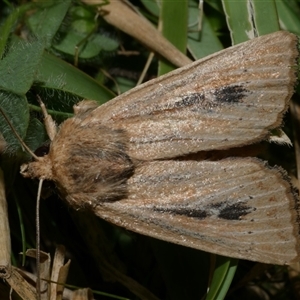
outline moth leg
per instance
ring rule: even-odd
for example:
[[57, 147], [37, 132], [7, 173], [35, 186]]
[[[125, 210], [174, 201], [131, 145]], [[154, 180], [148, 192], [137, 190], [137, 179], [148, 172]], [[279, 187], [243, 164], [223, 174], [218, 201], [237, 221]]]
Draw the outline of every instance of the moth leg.
[[77, 116], [75, 117], [80, 117], [85, 116], [85, 115], [99, 106], [99, 105], [100, 104], [93, 100], [84, 100], [80, 102], [73, 106], [74, 114]]
[[52, 115], [49, 115], [46, 109], [45, 105], [42, 101], [40, 97], [38, 95], [37, 99], [40, 105], [42, 112], [44, 116], [44, 122], [48, 136], [52, 142], [57, 133], [57, 127], [54, 121], [51, 116]]

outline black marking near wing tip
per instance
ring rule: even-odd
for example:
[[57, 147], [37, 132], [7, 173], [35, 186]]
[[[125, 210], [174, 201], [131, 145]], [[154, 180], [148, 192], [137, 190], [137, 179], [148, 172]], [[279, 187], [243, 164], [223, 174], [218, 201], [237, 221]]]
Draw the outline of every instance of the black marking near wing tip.
[[240, 220], [242, 216], [244, 216], [250, 213], [256, 209], [252, 207], [250, 207], [241, 202], [233, 204], [229, 204], [225, 202], [221, 202], [210, 205], [210, 209], [215, 210], [218, 212], [218, 217], [222, 219], [231, 220]]
[[[245, 96], [251, 92], [246, 89], [241, 85], [232, 85], [230, 86], [224, 86], [214, 90], [208, 91], [207, 95], [203, 92], [187, 94], [181, 96], [179, 100], [175, 102], [173, 107], [179, 109], [183, 109], [189, 107], [194, 110], [210, 110], [213, 108], [223, 104], [229, 104], [238, 103], [242, 102], [242, 100]], [[170, 109], [168, 106], [166, 109]]]
[[215, 100], [218, 102], [225, 103], [239, 103], [246, 95], [249, 91], [242, 86], [236, 85], [232, 85], [234, 86], [227, 86], [219, 88], [214, 91]]

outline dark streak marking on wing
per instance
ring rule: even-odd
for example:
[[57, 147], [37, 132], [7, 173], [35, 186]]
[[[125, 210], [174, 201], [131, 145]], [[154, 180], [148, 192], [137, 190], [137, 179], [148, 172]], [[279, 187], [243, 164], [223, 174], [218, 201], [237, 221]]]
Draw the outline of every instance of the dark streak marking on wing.
[[240, 220], [244, 216], [250, 213], [255, 210], [255, 208], [245, 205], [245, 203], [241, 202], [233, 204], [229, 204], [225, 201], [206, 206], [202, 208], [192, 207], [176, 206], [170, 207], [153, 207], [152, 209], [157, 212], [163, 213], [167, 213], [177, 215], [183, 215], [192, 218], [196, 218], [200, 220], [204, 219], [208, 217], [215, 216], [218, 218], [228, 220]]
[[174, 107], [178, 108], [182, 108], [195, 105], [201, 105], [203, 102], [205, 98], [204, 94], [200, 93], [193, 93], [188, 95], [182, 96], [182, 99], [174, 103]]
[[218, 217], [222, 219], [231, 220], [237, 220], [241, 219], [241, 217], [250, 213], [256, 209], [246, 205], [242, 202], [231, 204], [226, 203], [226, 201], [223, 202], [216, 203], [210, 205], [210, 209], [218, 211]]
[[204, 219], [209, 216], [206, 214], [208, 213], [204, 210], [191, 208], [192, 207], [178, 207], [170, 208], [154, 207], [153, 210], [157, 212], [164, 213], [169, 213], [177, 215], [183, 215], [188, 217], [200, 219]]
[[218, 102], [223, 103], [239, 103], [245, 97], [247, 92], [250, 92], [243, 87], [238, 85], [234, 85], [232, 86], [227, 86], [219, 88], [214, 91], [215, 100]]

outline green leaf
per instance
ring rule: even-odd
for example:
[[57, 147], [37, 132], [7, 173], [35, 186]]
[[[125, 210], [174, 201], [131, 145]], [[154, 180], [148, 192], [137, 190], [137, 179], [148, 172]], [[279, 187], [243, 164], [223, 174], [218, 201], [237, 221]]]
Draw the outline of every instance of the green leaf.
[[24, 142], [28, 147], [34, 151], [35, 150], [45, 142], [48, 138], [48, 136], [46, 132], [44, 124], [37, 119], [35, 118], [31, 118], [28, 127], [26, 135]]
[[11, 11], [7, 18], [4, 22], [0, 27], [1, 38], [0, 39], [0, 57], [1, 59], [6, 49], [9, 38], [10, 35], [16, 25], [16, 23], [19, 17], [20, 17], [34, 5], [35, 4], [29, 3], [24, 5], [23, 5], [16, 8]]
[[153, 15], [157, 17], [159, 17], [160, 11], [160, 9], [158, 5], [158, 2], [154, 0], [141, 0], [141, 1], [148, 11]]
[[40, 1], [38, 7], [35, 13], [31, 15], [28, 19], [28, 25], [36, 37], [41, 42], [43, 42], [46, 48], [50, 47], [53, 38], [57, 32], [61, 24], [64, 19], [69, 8], [72, 0], [66, 0], [62, 1], [58, 0], [49, 0], [47, 1]]
[[[98, 55], [103, 51], [116, 51], [119, 45], [116, 41], [110, 38], [103, 35], [97, 34], [93, 34], [88, 40], [88, 41], [79, 47], [79, 54], [80, 58], [84, 59], [88, 59], [94, 57]], [[54, 48], [57, 50], [70, 55], [75, 55], [76, 46], [80, 43], [85, 39], [86, 35], [74, 31], [70, 31], [59, 43], [54, 45]]]
[[[6, 116], [13, 127], [22, 139], [25, 137], [29, 122], [29, 111], [27, 101], [25, 97], [4, 91], [0, 91], [0, 107], [2, 111]], [[15, 154], [20, 148], [20, 143], [16, 136], [9, 125], [6, 119], [0, 113], [0, 130], [7, 144], [6, 152], [11, 154]]]
[[91, 77], [86, 74], [73, 66], [58, 58], [48, 53], [44, 53], [41, 62], [39, 66], [39, 71], [36, 77], [36, 81], [40, 83], [39, 85], [44, 88], [57, 90], [62, 92], [66, 92], [78, 96], [82, 98], [94, 100], [98, 101], [99, 103], [103, 103], [115, 96], [112, 92], [105, 87], [100, 84]]
[[31, 43], [18, 40], [11, 45], [9, 49], [8, 53], [2, 60], [0, 66], [0, 88], [7, 91], [10, 91], [17, 94], [25, 94], [30, 88], [33, 83], [37, 68], [40, 62], [42, 56], [43, 50], [43, 46], [40, 42], [36, 41]]
[[[188, 36], [188, 48], [191, 53], [195, 59], [199, 59], [223, 49], [223, 46], [212, 27], [207, 17], [203, 15], [202, 24], [202, 29], [200, 33], [198, 30], [197, 25], [190, 29], [195, 31], [194, 32], [190, 32]], [[198, 14], [198, 8], [190, 8], [188, 13]]]

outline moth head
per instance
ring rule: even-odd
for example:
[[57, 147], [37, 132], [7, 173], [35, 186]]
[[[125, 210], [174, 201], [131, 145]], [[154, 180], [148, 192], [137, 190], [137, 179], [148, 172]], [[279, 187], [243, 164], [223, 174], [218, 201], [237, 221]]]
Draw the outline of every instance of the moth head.
[[28, 163], [22, 164], [20, 170], [21, 175], [25, 177], [26, 178], [36, 178], [41, 179], [52, 180], [53, 177], [51, 163], [50, 159], [48, 155], [44, 155], [46, 156], [41, 157], [36, 161]]

